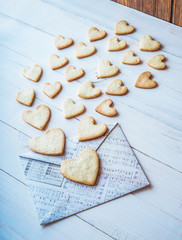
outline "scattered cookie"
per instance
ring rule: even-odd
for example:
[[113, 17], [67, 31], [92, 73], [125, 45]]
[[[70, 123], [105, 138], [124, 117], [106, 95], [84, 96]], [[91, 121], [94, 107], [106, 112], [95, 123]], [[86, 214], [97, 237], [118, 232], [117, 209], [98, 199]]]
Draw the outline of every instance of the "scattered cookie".
[[62, 87], [61, 83], [57, 81], [58, 82], [54, 82], [54, 84], [48, 83], [44, 83], [44, 84], [42, 88], [42, 90], [48, 97], [53, 98], [59, 93]]
[[128, 92], [128, 88], [126, 86], [122, 86], [123, 84], [121, 80], [119, 79], [115, 79], [113, 80], [108, 84], [106, 88], [105, 93], [109, 95], [123, 95], [127, 93]]
[[104, 30], [100, 30], [100, 31], [95, 27], [91, 27], [88, 31], [89, 40], [92, 42], [93, 41], [99, 40], [105, 38], [107, 34]]
[[133, 27], [135, 26], [129, 25], [128, 24], [125, 20], [121, 20], [123, 21], [120, 21], [116, 24], [115, 29], [115, 34], [120, 35], [128, 34], [134, 32], [135, 28]]
[[76, 68], [72, 65], [70, 65], [66, 67], [65, 76], [67, 81], [70, 82], [77, 79], [82, 77], [82, 75], [83, 77], [85, 73], [83, 69], [81, 68], [74, 69]]
[[69, 47], [70, 46], [73, 44], [73, 39], [71, 38], [65, 38], [61, 35], [57, 35], [55, 38], [54, 43], [55, 41], [55, 45], [58, 50]]
[[122, 58], [122, 63], [132, 65], [136, 65], [140, 63], [140, 59], [137, 55], [136, 57], [134, 51], [130, 50], [126, 52], [125, 52]]
[[30, 140], [28, 144], [29, 148], [35, 152], [46, 155], [61, 155], [64, 153], [65, 143], [65, 136], [63, 131], [59, 128], [50, 128], [52, 129], [48, 129], [45, 133], [45, 136], [39, 137], [34, 137]]
[[34, 127], [40, 130], [43, 130], [47, 124], [49, 120], [51, 113], [50, 109], [45, 105], [42, 104], [37, 106], [35, 111], [33, 112], [30, 110], [25, 110], [22, 114], [22, 119], [29, 124]]
[[135, 84], [135, 87], [147, 89], [154, 88], [157, 86], [157, 82], [153, 80], [149, 79], [153, 76], [152, 75], [149, 71], [145, 71], [147, 72], [143, 72], [142, 75], [141, 73], [137, 80]]
[[60, 68], [64, 66], [68, 63], [68, 59], [65, 57], [59, 57], [55, 54], [52, 54], [49, 59], [49, 62], [51, 69], [55, 70], [56, 69]]
[[75, 117], [81, 114], [85, 111], [85, 106], [81, 103], [79, 103], [75, 104], [73, 100], [70, 98], [66, 98], [63, 103], [63, 113], [65, 118], [68, 119]]
[[20, 103], [27, 106], [31, 106], [33, 102], [35, 95], [35, 93], [33, 89], [32, 88], [28, 88], [26, 91], [22, 92], [18, 92], [16, 96], [16, 100]]
[[89, 99], [98, 97], [101, 93], [101, 90], [98, 88], [94, 88], [93, 83], [92, 81], [86, 81], [82, 83], [79, 88], [78, 96], [85, 99]]
[[116, 108], [114, 108], [112, 107], [113, 103], [114, 102], [110, 99], [106, 99], [100, 103], [96, 108], [95, 111], [101, 114], [109, 117], [113, 117], [113, 116], [117, 115], [117, 111]]
[[93, 55], [96, 51], [96, 50], [95, 46], [91, 45], [88, 45], [88, 46], [83, 42], [78, 42], [75, 46], [75, 51], [76, 57], [80, 59], [81, 58], [87, 57]]
[[165, 56], [161, 54], [157, 55], [156, 55], [149, 59], [147, 63], [149, 66], [155, 69], [161, 70], [165, 69], [166, 66], [164, 62], [163, 61], [165, 60]]
[[139, 49], [143, 51], [156, 51], [160, 49], [161, 45], [159, 41], [153, 40], [151, 36], [149, 35], [148, 35], [141, 37], [141, 38], [139, 42]]
[[42, 69], [38, 64], [34, 64], [32, 68], [28, 67], [23, 68], [22, 75], [23, 73], [23, 76], [30, 80], [35, 81], [33, 82], [38, 82], [42, 74]]
[[123, 49], [126, 48], [127, 44], [126, 41], [122, 40], [121, 42], [118, 37], [113, 37], [109, 39], [108, 44], [108, 51], [118, 51]]
[[84, 118], [79, 122], [78, 129], [78, 139], [79, 141], [83, 141], [97, 138], [103, 135], [104, 135], [107, 130], [107, 125], [104, 123], [99, 124], [95, 124], [95, 120], [92, 116], [88, 116]]
[[96, 151], [92, 149], [87, 148], [83, 150], [82, 150], [79, 155], [79, 160], [72, 159], [68, 159], [62, 162], [61, 167], [61, 172], [63, 176], [72, 181], [88, 185], [95, 185], [99, 169], [99, 158]]
[[103, 60], [98, 64], [97, 71], [98, 78], [105, 78], [115, 76], [119, 71], [119, 70], [118, 66], [114, 65], [111, 65], [111, 62], [108, 60]]

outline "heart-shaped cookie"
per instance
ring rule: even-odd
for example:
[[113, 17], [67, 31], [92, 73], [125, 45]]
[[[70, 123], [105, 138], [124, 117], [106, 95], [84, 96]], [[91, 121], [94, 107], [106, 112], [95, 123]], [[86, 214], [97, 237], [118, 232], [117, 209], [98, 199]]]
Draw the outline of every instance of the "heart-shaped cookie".
[[65, 57], [59, 57], [55, 54], [52, 54], [49, 58], [49, 62], [51, 69], [55, 70], [56, 69], [60, 68], [64, 66], [68, 63], [68, 59]]
[[105, 38], [107, 34], [104, 30], [100, 30], [100, 31], [95, 27], [91, 27], [88, 31], [89, 40], [92, 42], [93, 41], [99, 40]]
[[147, 89], [154, 88], [157, 86], [157, 82], [153, 80], [149, 79], [153, 76], [152, 75], [149, 71], [145, 71], [147, 72], [143, 72], [142, 75], [141, 73], [137, 80], [135, 84], [135, 87]]
[[63, 113], [65, 118], [68, 119], [75, 117], [79, 115], [85, 111], [85, 106], [81, 103], [79, 103], [75, 104], [73, 100], [70, 98], [66, 98], [63, 103]]
[[63, 38], [65, 37], [61, 35], [57, 35], [55, 38], [54, 43], [55, 41], [55, 45], [58, 50], [61, 49], [71, 46], [73, 43], [73, 39], [71, 38]]
[[98, 88], [94, 88], [93, 83], [92, 81], [86, 81], [82, 83], [79, 88], [78, 96], [85, 99], [89, 99], [98, 97], [101, 93], [101, 90]]
[[111, 99], [106, 99], [100, 103], [96, 108], [95, 111], [101, 114], [106, 116], [111, 117], [115, 116], [117, 113], [117, 112], [116, 108], [114, 108], [112, 107], [113, 103]]
[[16, 100], [20, 103], [27, 106], [31, 106], [35, 96], [35, 93], [33, 89], [32, 88], [28, 88], [25, 92], [18, 92], [16, 96]]
[[127, 44], [126, 41], [122, 40], [124, 41], [120, 41], [118, 37], [113, 37], [109, 39], [108, 44], [108, 51], [118, 51], [123, 49], [126, 48]]
[[135, 28], [133, 27], [135, 26], [129, 25], [128, 24], [125, 20], [122, 20], [118, 22], [115, 27], [115, 34], [120, 35], [128, 34], [134, 32]]
[[44, 83], [44, 84], [42, 88], [42, 90], [48, 97], [53, 98], [59, 93], [62, 87], [61, 83], [57, 81], [58, 82], [54, 82], [54, 84], [48, 83]]
[[149, 35], [148, 35], [141, 37], [141, 38], [139, 42], [139, 49], [143, 51], [156, 51], [160, 49], [161, 45], [159, 41], [153, 40], [151, 36]]
[[115, 79], [113, 80], [108, 84], [106, 88], [105, 93], [109, 95], [123, 95], [127, 93], [128, 92], [128, 88], [126, 86], [122, 86], [123, 84], [121, 80], [119, 79]]
[[43, 130], [48, 122], [51, 114], [50, 108], [45, 105], [42, 104], [37, 106], [35, 111], [33, 112], [30, 110], [25, 110], [22, 114], [22, 119], [29, 124], [34, 127], [40, 130]]
[[132, 65], [136, 65], [140, 63], [140, 59], [137, 55], [136, 57], [134, 51], [130, 50], [126, 52], [125, 52], [122, 58], [122, 63]]
[[79, 141], [83, 141], [97, 138], [103, 135], [104, 135], [107, 130], [107, 125], [104, 123], [99, 124], [95, 124], [95, 120], [92, 116], [88, 116], [84, 118], [79, 122], [78, 129], [78, 139]]
[[85, 73], [83, 69], [81, 68], [74, 69], [76, 68], [72, 65], [70, 65], [66, 67], [65, 76], [67, 81], [70, 82], [83, 76], [84, 76]]
[[118, 66], [114, 65], [111, 65], [111, 62], [108, 60], [103, 60], [98, 64], [97, 71], [98, 78], [105, 78], [115, 76], [119, 71], [119, 70]]
[[80, 59], [81, 58], [87, 57], [93, 55], [96, 51], [96, 50], [95, 46], [91, 45], [88, 45], [88, 46], [83, 42], [78, 42], [75, 46], [75, 51], [76, 57]]
[[156, 55], [149, 59], [147, 63], [148, 65], [155, 69], [156, 69], [160, 70], [165, 69], [166, 66], [164, 62], [163, 61], [165, 60], [165, 56], [161, 54], [157, 55]]
[[38, 64], [34, 64], [36, 65], [33, 65], [33, 67], [27, 67], [23, 68], [22, 72], [23, 76], [30, 80], [34, 81], [35, 82], [39, 81], [40, 78], [42, 74], [42, 69]]
[[79, 155], [79, 160], [72, 159], [68, 159], [62, 162], [61, 167], [61, 172], [63, 176], [72, 181], [88, 185], [94, 185], [96, 181], [99, 169], [99, 159], [96, 151], [92, 149], [87, 148], [87, 149], [82, 150]]
[[46, 155], [61, 155], [64, 153], [65, 143], [65, 136], [63, 131], [59, 128], [50, 128], [52, 129], [48, 129], [45, 133], [45, 136], [38, 137], [34, 137], [30, 140], [28, 144], [29, 148], [35, 152]]

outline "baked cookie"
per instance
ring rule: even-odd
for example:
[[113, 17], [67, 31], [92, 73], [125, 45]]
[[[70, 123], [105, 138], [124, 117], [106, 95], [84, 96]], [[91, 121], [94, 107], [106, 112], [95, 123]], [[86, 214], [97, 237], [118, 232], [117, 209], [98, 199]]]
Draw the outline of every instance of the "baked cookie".
[[63, 176], [70, 180], [75, 182], [84, 184], [89, 185], [95, 185], [99, 169], [99, 158], [96, 151], [92, 149], [86, 148], [80, 152], [79, 159], [79, 160], [72, 159], [68, 159], [62, 162], [61, 167], [61, 172]]
[[141, 37], [141, 38], [139, 42], [139, 49], [143, 51], [156, 51], [160, 49], [161, 45], [159, 41], [153, 40], [151, 36], [149, 35], [148, 35]]
[[113, 80], [108, 84], [106, 88], [105, 93], [109, 95], [117, 95], [119, 96], [124, 95], [128, 92], [128, 88], [126, 86], [122, 86], [123, 84], [121, 80], [119, 79], [115, 79]]
[[26, 91], [22, 92], [18, 92], [16, 95], [16, 100], [20, 103], [27, 106], [31, 106], [33, 102], [35, 96], [35, 92], [34, 92], [33, 88], [28, 88]]
[[52, 84], [50, 83], [44, 83], [43, 88], [42, 86], [42, 90], [48, 97], [53, 98], [59, 93], [62, 87], [61, 83], [57, 81]]
[[118, 66], [114, 65], [111, 65], [111, 62], [108, 60], [103, 60], [98, 64], [97, 71], [98, 78], [105, 78], [114, 76], [118, 74], [119, 70]]
[[157, 55], [156, 55], [149, 59], [147, 63], [149, 66], [155, 69], [161, 70], [165, 69], [166, 66], [164, 62], [163, 61], [165, 60], [165, 56], [161, 54]]
[[55, 38], [54, 42], [57, 49], [59, 50], [65, 48], [66, 48], [72, 45], [74, 41], [73, 40], [72, 38], [63, 38], [65, 37], [61, 35], [57, 35]]
[[81, 114], [85, 111], [85, 106], [81, 103], [79, 103], [75, 104], [73, 100], [70, 98], [66, 98], [63, 103], [63, 113], [65, 118], [68, 119], [75, 117]]
[[140, 59], [137, 55], [136, 57], [134, 51], [130, 50], [126, 52], [125, 52], [122, 58], [122, 63], [130, 65], [136, 65], [140, 63]]
[[91, 45], [88, 45], [88, 46], [83, 42], [78, 42], [75, 46], [75, 51], [76, 57], [80, 59], [81, 58], [87, 57], [93, 55], [96, 51], [96, 50], [95, 46]]
[[70, 65], [66, 67], [65, 76], [67, 81], [70, 82], [77, 79], [82, 77], [82, 75], [83, 77], [85, 73], [83, 69], [81, 68], [74, 69], [76, 68], [72, 65]]
[[95, 27], [91, 27], [88, 31], [89, 40], [92, 42], [93, 41], [99, 40], [105, 38], [107, 34], [104, 30], [100, 30], [100, 31]]
[[147, 89], [154, 88], [157, 86], [157, 82], [153, 80], [149, 79], [153, 76], [152, 75], [149, 71], [145, 71], [147, 72], [143, 72], [142, 75], [141, 73], [137, 80], [135, 84], [135, 87]]
[[113, 116], [117, 115], [117, 111], [116, 108], [114, 108], [112, 107], [113, 103], [114, 102], [110, 99], [106, 99], [100, 103], [96, 108], [95, 111], [101, 114], [109, 117], [113, 117]]
[[133, 27], [135, 26], [129, 25], [128, 24], [125, 20], [122, 20], [118, 22], [115, 27], [115, 34], [119, 35], [123, 35], [128, 34], [134, 32], [135, 28]]
[[126, 41], [122, 40], [121, 42], [118, 37], [113, 37], [109, 39], [108, 44], [108, 51], [115, 51], [124, 50], [122, 49], [126, 48], [127, 44]]
[[25, 110], [22, 114], [22, 119], [29, 124], [34, 127], [40, 130], [43, 130], [47, 124], [50, 118], [51, 112], [49, 108], [45, 105], [42, 104], [37, 106], [35, 111], [33, 112], [30, 110]]
[[30, 80], [35, 81], [33, 82], [38, 82], [42, 74], [42, 70], [41, 66], [38, 65], [38, 64], [34, 64], [36, 65], [32, 65], [34, 66], [30, 68], [31, 67], [27, 67], [23, 68], [22, 72], [23, 76]]
[[68, 63], [68, 59], [65, 57], [59, 57], [55, 54], [52, 54], [49, 58], [49, 62], [51, 69], [55, 70], [56, 69], [60, 68], [64, 66]]
[[103, 135], [104, 135], [107, 130], [107, 125], [104, 123], [99, 124], [95, 124], [95, 119], [91, 116], [86, 116], [88, 117], [84, 117], [79, 123], [78, 128], [78, 140], [80, 141], [84, 141], [97, 138]]
[[64, 153], [65, 143], [65, 136], [63, 131], [59, 128], [50, 128], [52, 129], [48, 129], [45, 133], [45, 136], [38, 137], [34, 137], [30, 140], [28, 144], [29, 148], [35, 152], [46, 155], [61, 155]]
[[79, 88], [78, 96], [85, 99], [89, 99], [98, 97], [101, 93], [101, 90], [98, 88], [94, 88], [93, 83], [92, 81], [86, 81], [82, 83]]

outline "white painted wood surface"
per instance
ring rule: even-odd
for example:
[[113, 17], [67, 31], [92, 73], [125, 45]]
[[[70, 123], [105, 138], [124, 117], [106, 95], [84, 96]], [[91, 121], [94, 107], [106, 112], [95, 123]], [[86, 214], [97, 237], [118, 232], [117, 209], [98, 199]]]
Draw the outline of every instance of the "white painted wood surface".
[[[1, 0], [0, 9], [0, 46], [1, 98], [0, 130], [1, 134], [0, 145], [0, 193], [0, 239], [125, 239], [129, 240], [144, 239], [170, 240], [182, 239], [182, 77], [181, 73], [182, 59], [182, 29], [171, 24], [107, 0], [77, 1], [70, 0], [66, 1], [50, 0], [41, 1], [31, 0]], [[21, 119], [22, 110], [29, 108], [16, 102], [15, 96], [18, 91], [26, 89], [29, 85], [35, 89], [36, 98], [31, 110], [41, 103], [46, 103], [51, 109], [51, 120], [48, 124], [48, 128], [52, 126], [61, 127], [67, 136], [76, 135], [78, 120], [84, 116], [91, 115], [99, 122], [114, 122], [118, 121], [121, 125], [142, 166], [151, 183], [149, 188], [134, 193], [57, 222], [46, 227], [39, 226], [34, 208], [19, 161], [18, 154], [20, 150], [18, 142], [23, 137], [27, 142], [29, 136], [45, 134], [27, 124]], [[130, 91], [126, 96], [118, 97], [111, 97], [119, 113], [118, 117], [109, 119], [96, 113], [94, 109], [100, 102], [107, 97], [104, 93], [100, 98], [90, 100], [83, 100], [76, 96], [77, 89], [82, 81], [91, 80], [95, 82], [95, 86], [100, 87], [103, 92], [108, 82], [114, 78], [100, 80], [96, 79], [96, 65], [102, 59], [108, 59], [114, 64], [118, 65], [121, 72], [119, 76]], [[87, 31], [90, 26], [95, 26], [106, 31], [109, 35], [103, 40], [93, 43], [98, 50], [96, 54], [88, 58], [77, 60], [74, 55], [74, 46], [60, 51], [56, 50], [53, 41], [55, 34], [61, 34], [72, 37], [76, 41], [84, 41], [88, 44]], [[121, 56], [126, 50], [114, 53], [107, 52], [106, 47], [108, 39], [114, 35], [114, 26], [117, 20], [125, 19], [136, 27], [136, 32], [119, 38], [127, 41], [129, 49], [134, 50], [144, 63], [137, 66], [129, 66], [121, 64]], [[162, 43], [163, 47], [159, 53], [166, 55], [168, 68], [163, 71], [153, 70], [145, 62], [156, 53], [142, 52], [138, 50], [138, 41], [142, 35], [150, 34]], [[66, 82], [64, 75], [65, 68], [53, 71], [48, 66], [48, 56], [53, 53], [68, 57], [70, 64], [83, 67], [87, 75], [79, 80], [70, 83]], [[61, 107], [63, 99], [70, 95], [74, 100], [85, 103], [87, 111], [76, 119], [65, 120], [62, 114]], [[159, 85], [156, 89], [144, 90], [135, 88], [134, 83], [139, 74], [146, 70], [150, 70]], [[39, 83], [34, 83], [21, 76], [22, 67], [31, 65], [35, 63], [40, 64], [43, 68], [43, 75]], [[43, 83], [48, 81], [52, 82], [58, 80], [62, 82], [63, 88], [60, 94], [53, 100], [48, 98], [41, 90]]]

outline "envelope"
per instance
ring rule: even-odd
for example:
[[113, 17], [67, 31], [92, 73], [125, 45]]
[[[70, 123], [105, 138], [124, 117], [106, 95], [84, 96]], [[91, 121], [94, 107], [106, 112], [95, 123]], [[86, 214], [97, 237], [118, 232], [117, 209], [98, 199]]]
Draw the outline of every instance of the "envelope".
[[[145, 187], [150, 184], [123, 132], [119, 124], [117, 124], [108, 126], [108, 131], [104, 136], [94, 140], [82, 142], [78, 142], [77, 139], [72, 138], [66, 139], [66, 150], [64, 156], [48, 156], [35, 153], [28, 148], [26, 143], [23, 148], [20, 158], [24, 173], [27, 179], [29, 188], [33, 199], [40, 223], [41, 224], [46, 224], [69, 216], [119, 197]], [[89, 186], [71, 181], [63, 177], [60, 171], [60, 167], [63, 160], [70, 158], [78, 159], [78, 154], [85, 148], [91, 148], [97, 151], [100, 162], [100, 168], [96, 184], [93, 186]]]

